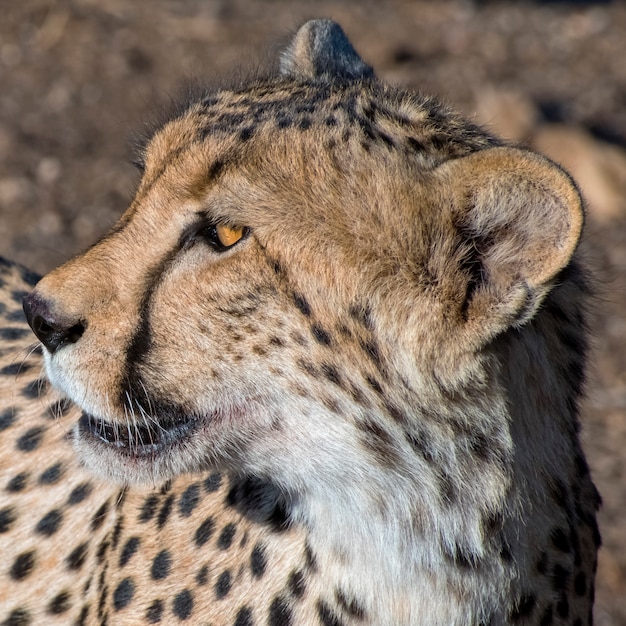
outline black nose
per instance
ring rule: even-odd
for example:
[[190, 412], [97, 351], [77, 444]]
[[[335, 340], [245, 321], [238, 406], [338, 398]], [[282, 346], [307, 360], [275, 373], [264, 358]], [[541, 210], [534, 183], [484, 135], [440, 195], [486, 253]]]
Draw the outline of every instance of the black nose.
[[49, 302], [39, 296], [35, 291], [23, 298], [23, 308], [29, 325], [39, 340], [51, 354], [64, 345], [77, 342], [83, 334], [85, 329], [84, 323], [79, 320], [65, 318], [52, 312]]

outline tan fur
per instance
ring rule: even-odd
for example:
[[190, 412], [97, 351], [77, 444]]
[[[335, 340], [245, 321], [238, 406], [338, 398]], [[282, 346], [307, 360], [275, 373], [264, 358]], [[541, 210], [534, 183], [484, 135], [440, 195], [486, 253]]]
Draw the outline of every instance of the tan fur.
[[[29, 322], [43, 343], [47, 377], [75, 403], [25, 461], [7, 452], [26, 427], [39, 421], [48, 400], [16, 400], [14, 391], [39, 374], [39, 353], [24, 358], [30, 369], [4, 382], [3, 403], [21, 416], [0, 438], [4, 477], [57, 458], [66, 470], [52, 491], [33, 480], [6, 504], [35, 523], [56, 505], [64, 523], [44, 541], [22, 520], [0, 535], [7, 564], [29, 549], [37, 552], [37, 564], [20, 581], [9, 575], [1, 607], [51, 621], [49, 603], [65, 588], [72, 600], [57, 619], [66, 624], [85, 611], [84, 623], [149, 623], [161, 601], [163, 623], [270, 624], [467, 625], [589, 623], [598, 538], [594, 512], [598, 501], [578, 440], [577, 404], [583, 377], [585, 338], [583, 301], [588, 290], [574, 255], [584, 219], [580, 197], [570, 177], [541, 156], [505, 146], [430, 99], [397, 91], [378, 83], [335, 24], [318, 20], [303, 26], [283, 60], [281, 76], [207, 97], [164, 125], [146, 145], [142, 183], [130, 208], [107, 238], [43, 278], [25, 302]], [[226, 250], [211, 234], [218, 223], [242, 230], [242, 239]], [[86, 563], [69, 573], [63, 559], [83, 539], [89, 544]], [[87, 500], [75, 506], [66, 503], [75, 483], [86, 480], [95, 487]], [[110, 502], [104, 521], [91, 532], [90, 520], [104, 501]], [[9, 360], [30, 340], [10, 345]], [[64, 437], [70, 427], [77, 460]]]

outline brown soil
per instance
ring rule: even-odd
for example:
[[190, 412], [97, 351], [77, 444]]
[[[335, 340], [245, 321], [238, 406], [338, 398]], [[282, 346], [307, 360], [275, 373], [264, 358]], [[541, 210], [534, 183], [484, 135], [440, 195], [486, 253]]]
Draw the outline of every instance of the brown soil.
[[604, 542], [598, 573], [596, 625], [626, 625], [626, 419], [626, 111], [626, 6], [619, 2], [498, 2], [459, 0], [326, 1], [230, 0], [191, 0], [135, 2], [124, 0], [31, 0], [24, 2], [0, 1], [0, 252], [44, 273], [90, 243], [109, 228], [128, 202], [138, 177], [130, 163], [129, 137], [190, 78], [214, 78], [237, 72], [237, 68], [261, 65], [302, 21], [315, 15], [338, 19], [366, 60], [388, 81], [437, 94], [506, 137], [534, 146], [567, 166], [578, 179], [589, 202], [588, 228], [584, 245], [598, 281], [594, 355], [584, 416], [586, 447], [604, 502], [601, 519]]

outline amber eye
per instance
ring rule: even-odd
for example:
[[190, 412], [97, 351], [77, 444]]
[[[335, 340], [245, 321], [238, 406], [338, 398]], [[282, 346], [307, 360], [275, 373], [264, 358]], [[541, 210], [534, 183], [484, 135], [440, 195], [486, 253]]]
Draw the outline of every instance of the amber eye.
[[215, 224], [205, 227], [200, 233], [203, 239], [217, 252], [223, 252], [232, 247], [246, 236], [250, 229], [246, 227], [232, 226], [224, 224]]
[[233, 227], [219, 223], [216, 227], [216, 233], [219, 240], [220, 244], [226, 248], [230, 247], [239, 241], [243, 237], [245, 228], [241, 227]]

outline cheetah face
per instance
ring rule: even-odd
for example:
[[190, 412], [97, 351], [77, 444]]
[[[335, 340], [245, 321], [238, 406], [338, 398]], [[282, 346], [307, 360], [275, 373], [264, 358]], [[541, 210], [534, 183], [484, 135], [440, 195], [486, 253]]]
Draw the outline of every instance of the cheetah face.
[[430, 100], [395, 91], [377, 82], [336, 25], [315, 21], [302, 28], [283, 60], [280, 76], [205, 97], [163, 126], [149, 141], [143, 155], [144, 174], [135, 199], [114, 229], [101, 242], [46, 276], [24, 302], [29, 323], [45, 347], [47, 373], [52, 382], [84, 410], [73, 436], [80, 457], [95, 471], [122, 482], [150, 482], [213, 465], [271, 476], [286, 485], [299, 486], [308, 475], [344, 477], [364, 471], [363, 453], [402, 465], [403, 452], [409, 453], [423, 406], [436, 406], [445, 390], [463, 386], [473, 376], [492, 338], [532, 317], [558, 271], [566, 265], [576, 245], [581, 225], [580, 201], [572, 183], [559, 169], [535, 155], [499, 146], [491, 137]]

